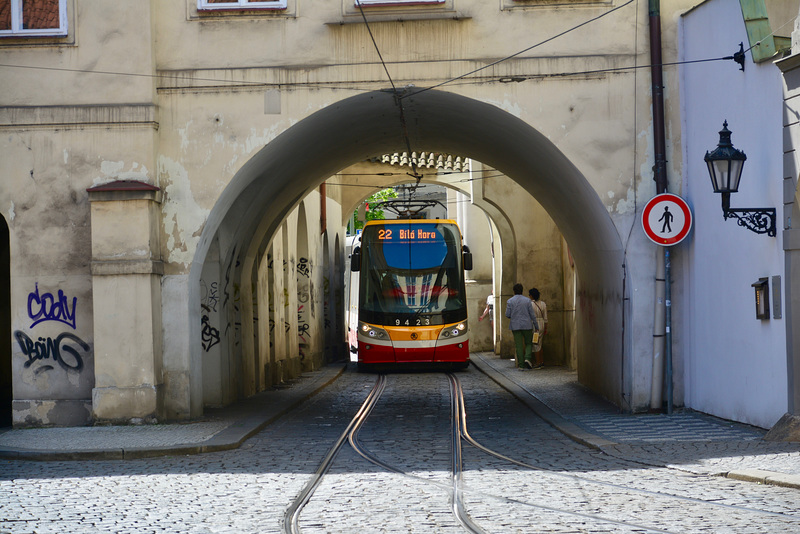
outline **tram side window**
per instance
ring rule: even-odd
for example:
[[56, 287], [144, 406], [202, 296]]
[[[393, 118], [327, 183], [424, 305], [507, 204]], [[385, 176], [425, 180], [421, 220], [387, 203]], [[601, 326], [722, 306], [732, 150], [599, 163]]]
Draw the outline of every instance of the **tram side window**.
[[67, 35], [67, 0], [0, 0], [0, 36], [62, 36]]

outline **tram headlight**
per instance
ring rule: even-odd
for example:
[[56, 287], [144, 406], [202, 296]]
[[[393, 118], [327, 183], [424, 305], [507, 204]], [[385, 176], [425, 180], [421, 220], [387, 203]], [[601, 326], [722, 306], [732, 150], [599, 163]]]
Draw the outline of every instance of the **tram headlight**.
[[461, 322], [456, 325], [450, 326], [443, 329], [439, 335], [439, 338], [449, 339], [465, 335], [467, 332], [467, 326], [466, 322]]
[[360, 322], [360, 330], [362, 334], [370, 338], [380, 340], [389, 339], [388, 333], [384, 329], [370, 325], [366, 323]]

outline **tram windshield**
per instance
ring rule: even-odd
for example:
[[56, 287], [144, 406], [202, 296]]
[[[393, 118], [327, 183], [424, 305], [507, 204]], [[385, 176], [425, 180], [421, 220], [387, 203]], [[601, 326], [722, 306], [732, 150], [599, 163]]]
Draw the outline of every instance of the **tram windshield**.
[[433, 325], [459, 321], [466, 318], [466, 311], [463, 269], [461, 263], [461, 246], [459, 230], [455, 224], [446, 222], [425, 222], [405, 221], [400, 223], [370, 224], [363, 231], [361, 241], [361, 289], [359, 297], [361, 318], [370, 323], [387, 325]]

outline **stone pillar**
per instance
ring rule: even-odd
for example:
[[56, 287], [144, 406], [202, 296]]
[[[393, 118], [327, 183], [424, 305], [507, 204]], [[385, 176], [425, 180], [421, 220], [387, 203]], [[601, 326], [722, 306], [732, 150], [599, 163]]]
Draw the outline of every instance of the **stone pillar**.
[[95, 386], [92, 391], [93, 418], [101, 422], [155, 422], [163, 413], [161, 286], [163, 267], [160, 253], [159, 224], [161, 192], [158, 187], [138, 181], [118, 181], [87, 189], [91, 206], [92, 248], [92, 280], [94, 315], [95, 365]]

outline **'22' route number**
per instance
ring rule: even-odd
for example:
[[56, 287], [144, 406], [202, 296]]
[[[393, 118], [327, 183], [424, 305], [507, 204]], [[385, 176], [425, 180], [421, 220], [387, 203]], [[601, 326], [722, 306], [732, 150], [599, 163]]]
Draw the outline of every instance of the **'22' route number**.
[[[414, 326], [426, 326], [430, 325], [430, 319], [428, 318], [423, 319], [417, 318]], [[408, 326], [412, 326], [412, 320], [406, 319], [403, 325]], [[396, 326], [401, 326], [401, 320], [396, 318]]]
[[391, 239], [392, 235], [392, 230], [390, 229], [379, 229], [378, 234], [378, 239], [381, 240]]

